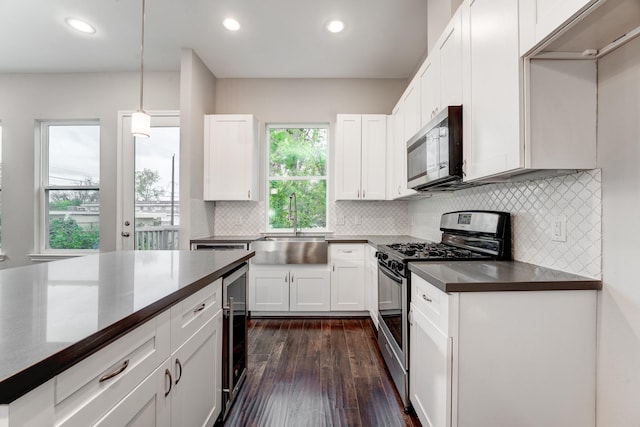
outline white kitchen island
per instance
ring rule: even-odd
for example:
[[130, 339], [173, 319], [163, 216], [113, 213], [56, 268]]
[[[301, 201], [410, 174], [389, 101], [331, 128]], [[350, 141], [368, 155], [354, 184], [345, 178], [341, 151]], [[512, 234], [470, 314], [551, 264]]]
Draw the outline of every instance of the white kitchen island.
[[131, 425], [186, 425], [196, 422], [212, 426], [220, 411], [222, 339], [222, 299], [221, 278], [253, 256], [253, 252], [239, 250], [222, 252], [156, 251], [113, 252], [0, 271], [0, 427], [41, 426]]

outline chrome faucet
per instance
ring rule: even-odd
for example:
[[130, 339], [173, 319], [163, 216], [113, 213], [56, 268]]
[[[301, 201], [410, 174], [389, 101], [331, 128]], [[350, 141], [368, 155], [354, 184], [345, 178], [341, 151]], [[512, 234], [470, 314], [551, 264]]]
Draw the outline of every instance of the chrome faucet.
[[[292, 192], [289, 196], [289, 209], [288, 220], [292, 222], [293, 234], [297, 236], [298, 234], [298, 226], [297, 221], [298, 223], [297, 208], [297, 200], [295, 192]], [[292, 207], [292, 199], [293, 201], [293, 210]]]

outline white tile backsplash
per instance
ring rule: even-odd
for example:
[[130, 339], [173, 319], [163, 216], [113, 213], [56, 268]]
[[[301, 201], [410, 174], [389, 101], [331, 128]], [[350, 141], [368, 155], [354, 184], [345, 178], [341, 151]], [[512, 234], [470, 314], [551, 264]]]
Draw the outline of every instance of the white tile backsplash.
[[[339, 235], [386, 235], [407, 234], [436, 241], [442, 237], [439, 227], [440, 216], [445, 212], [469, 209], [496, 210], [510, 212], [512, 216], [513, 254], [514, 259], [587, 276], [599, 278], [601, 274], [601, 174], [599, 169], [567, 175], [536, 180], [485, 185], [446, 193], [436, 193], [428, 198], [409, 201], [338, 201], [329, 203], [329, 228]], [[258, 234], [265, 231], [265, 202], [215, 202], [214, 231], [216, 235]], [[567, 242], [552, 241], [551, 234], [553, 219], [558, 216], [566, 217]]]
[[[440, 216], [445, 212], [469, 209], [496, 210], [510, 212], [512, 220], [513, 258], [522, 261], [596, 278], [601, 277], [601, 170], [592, 170], [569, 175], [537, 180], [484, 185], [449, 193], [435, 194], [430, 198], [412, 201], [409, 205], [410, 234], [414, 236], [439, 241], [441, 234], [439, 227]], [[553, 221], [558, 215], [566, 218], [567, 242], [553, 241], [551, 236]]]

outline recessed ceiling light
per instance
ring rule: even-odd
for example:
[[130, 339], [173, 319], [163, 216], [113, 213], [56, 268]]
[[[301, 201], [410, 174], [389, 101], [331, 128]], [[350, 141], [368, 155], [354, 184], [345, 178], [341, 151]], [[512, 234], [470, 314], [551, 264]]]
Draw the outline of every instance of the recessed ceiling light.
[[238, 21], [234, 19], [230, 18], [226, 18], [223, 22], [224, 27], [229, 30], [232, 31], [236, 31], [240, 29], [240, 25]]
[[327, 30], [333, 33], [338, 33], [344, 30], [344, 24], [343, 22], [338, 20], [334, 20], [334, 21], [329, 22], [327, 26]]
[[72, 28], [77, 31], [88, 34], [92, 34], [96, 32], [95, 28], [86, 22], [76, 18], [67, 18], [66, 23]]

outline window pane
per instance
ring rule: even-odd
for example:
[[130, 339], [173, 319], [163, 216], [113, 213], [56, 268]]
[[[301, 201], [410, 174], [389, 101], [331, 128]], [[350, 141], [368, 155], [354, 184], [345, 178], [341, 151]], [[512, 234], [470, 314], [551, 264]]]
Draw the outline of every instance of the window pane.
[[48, 160], [49, 164], [48, 185], [99, 185], [100, 127], [96, 125], [75, 125], [49, 125], [48, 130]]
[[99, 249], [99, 192], [95, 190], [47, 190], [47, 200], [48, 248], [55, 249]]
[[322, 180], [300, 180], [270, 181], [269, 196], [269, 222], [270, 228], [292, 228], [292, 222], [288, 220], [289, 210], [289, 197], [291, 193], [295, 192], [297, 201], [297, 206], [298, 228], [326, 228], [326, 180]]
[[324, 128], [269, 128], [270, 148], [270, 161], [269, 172], [271, 177], [302, 176], [326, 176], [327, 142], [328, 129]]
[[157, 126], [151, 128], [151, 138], [135, 138], [135, 248], [139, 250], [155, 250], [178, 249], [179, 213], [179, 173], [180, 127]]

